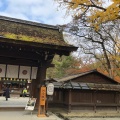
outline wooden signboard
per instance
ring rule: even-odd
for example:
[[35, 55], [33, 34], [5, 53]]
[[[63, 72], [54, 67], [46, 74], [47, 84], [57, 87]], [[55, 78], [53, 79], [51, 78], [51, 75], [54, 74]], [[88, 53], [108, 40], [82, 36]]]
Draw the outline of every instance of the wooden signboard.
[[45, 105], [46, 97], [46, 87], [41, 87], [40, 96], [40, 105]]
[[45, 112], [46, 110], [45, 109], [46, 95], [46, 87], [42, 86], [40, 89], [40, 98], [38, 111], [38, 115], [36, 116], [41, 117], [46, 117]]

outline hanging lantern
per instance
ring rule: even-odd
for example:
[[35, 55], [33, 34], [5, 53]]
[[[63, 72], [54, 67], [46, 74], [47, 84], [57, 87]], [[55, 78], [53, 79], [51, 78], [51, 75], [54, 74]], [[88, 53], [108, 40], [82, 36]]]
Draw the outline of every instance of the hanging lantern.
[[53, 95], [54, 91], [54, 84], [52, 83], [48, 83], [46, 87], [47, 87], [47, 95]]

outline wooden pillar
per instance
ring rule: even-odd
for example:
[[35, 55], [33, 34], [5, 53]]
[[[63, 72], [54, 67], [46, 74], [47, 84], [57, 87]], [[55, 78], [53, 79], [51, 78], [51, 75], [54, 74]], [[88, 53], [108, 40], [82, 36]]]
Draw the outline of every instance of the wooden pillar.
[[33, 88], [32, 86], [33, 89], [31, 90], [35, 91], [33, 93], [33, 97], [37, 98], [36, 104], [36, 108], [38, 106], [39, 102], [40, 95], [39, 97], [40, 93], [40, 88], [44, 82], [44, 81], [46, 77], [46, 65], [42, 65], [44, 66], [40, 66], [38, 67], [37, 78], [34, 83], [34, 87], [32, 84]]
[[0, 82], [0, 90], [2, 90], [2, 82]]
[[69, 92], [68, 104], [68, 112], [71, 112], [71, 104], [72, 100], [71, 95], [71, 89], [70, 88], [68, 94]]
[[40, 99], [40, 90], [41, 86], [45, 83], [46, 75], [46, 70], [48, 67], [52, 67], [50, 66], [52, 61], [52, 60], [54, 56], [54, 54], [51, 55], [50, 53], [50, 55], [47, 53], [46, 52], [44, 57], [43, 55], [40, 61], [41, 61], [41, 62], [38, 67], [37, 75], [36, 79], [32, 85], [32, 91], [33, 95], [32, 93], [33, 97], [37, 98], [36, 104], [35, 108], [38, 108]]
[[48, 110], [48, 102], [49, 96], [47, 94], [46, 98], [47, 97], [45, 106], [46, 112], [47, 114]]

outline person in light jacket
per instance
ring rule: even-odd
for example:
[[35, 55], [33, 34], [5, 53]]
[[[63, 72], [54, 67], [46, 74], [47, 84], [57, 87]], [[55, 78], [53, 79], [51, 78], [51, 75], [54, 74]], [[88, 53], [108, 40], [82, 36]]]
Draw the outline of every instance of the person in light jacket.
[[23, 93], [23, 97], [26, 97], [27, 91], [26, 87], [25, 89], [24, 87]]

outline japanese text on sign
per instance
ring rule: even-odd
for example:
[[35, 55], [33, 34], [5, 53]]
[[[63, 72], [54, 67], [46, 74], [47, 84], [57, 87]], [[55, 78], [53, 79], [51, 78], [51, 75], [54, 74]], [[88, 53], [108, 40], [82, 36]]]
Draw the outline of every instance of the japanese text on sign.
[[45, 105], [46, 97], [46, 87], [41, 87], [40, 98], [40, 105]]

